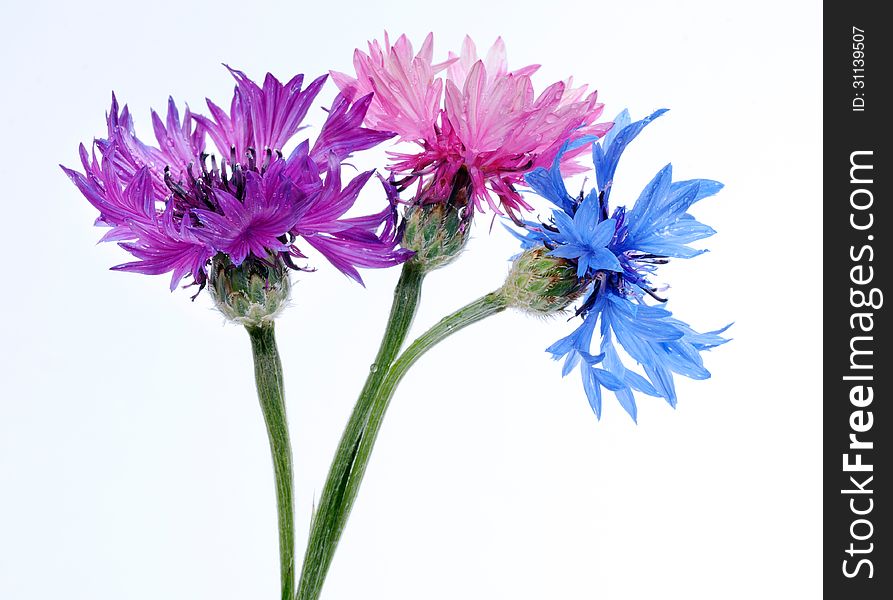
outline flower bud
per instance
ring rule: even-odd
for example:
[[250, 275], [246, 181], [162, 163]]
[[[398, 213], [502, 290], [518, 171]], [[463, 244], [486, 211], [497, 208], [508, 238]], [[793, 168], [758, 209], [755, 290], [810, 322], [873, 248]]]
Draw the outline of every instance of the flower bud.
[[576, 267], [567, 259], [551, 256], [547, 248], [541, 246], [523, 252], [514, 260], [509, 274], [501, 291], [509, 306], [535, 313], [548, 314], [563, 310], [580, 296], [582, 288], [576, 275]]
[[247, 327], [256, 327], [264, 323], [271, 322], [288, 301], [290, 289], [290, 283], [287, 268], [278, 257], [271, 257], [268, 262], [250, 256], [239, 266], [234, 266], [224, 254], [218, 254], [212, 261], [209, 276], [209, 289], [216, 306], [229, 320]]
[[402, 246], [416, 253], [411, 260], [418, 264], [426, 271], [431, 271], [446, 265], [454, 260], [461, 252], [468, 241], [472, 214], [469, 202], [471, 184], [466, 170], [463, 168], [456, 174], [449, 199], [429, 203], [425, 203], [425, 191], [420, 195], [420, 199], [406, 210]]

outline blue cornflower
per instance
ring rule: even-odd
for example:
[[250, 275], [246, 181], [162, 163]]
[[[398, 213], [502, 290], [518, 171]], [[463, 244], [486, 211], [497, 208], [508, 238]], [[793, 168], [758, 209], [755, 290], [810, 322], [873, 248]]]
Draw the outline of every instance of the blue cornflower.
[[[709, 378], [700, 353], [728, 341], [720, 335], [727, 327], [708, 333], [699, 333], [672, 315], [651, 279], [658, 266], [673, 258], [691, 258], [705, 251], [689, 247], [690, 243], [716, 233], [687, 212], [694, 203], [721, 190], [721, 183], [703, 179], [673, 182], [671, 164], [666, 166], [652, 179], [631, 208], [617, 207], [609, 214], [608, 203], [618, 162], [625, 148], [649, 123], [667, 111], [662, 109], [641, 120], [632, 123], [627, 110], [617, 116], [613, 130], [592, 145], [597, 187], [574, 198], [567, 192], [560, 169], [562, 153], [574, 148], [567, 144], [549, 169], [539, 168], [525, 178], [532, 190], [555, 205], [548, 223], [526, 222], [524, 233], [514, 232], [526, 250], [544, 246], [550, 255], [568, 260], [576, 266], [576, 276], [584, 298], [575, 315], [583, 318], [576, 330], [546, 349], [556, 360], [564, 358], [562, 376], [579, 367], [589, 404], [599, 419], [602, 413], [602, 388], [613, 392], [633, 420], [638, 419], [634, 392], [663, 398], [673, 407], [677, 402], [673, 373], [696, 379]], [[642, 367], [643, 374], [628, 369], [621, 360], [617, 345]], [[598, 326], [599, 346], [593, 351], [593, 338]]]

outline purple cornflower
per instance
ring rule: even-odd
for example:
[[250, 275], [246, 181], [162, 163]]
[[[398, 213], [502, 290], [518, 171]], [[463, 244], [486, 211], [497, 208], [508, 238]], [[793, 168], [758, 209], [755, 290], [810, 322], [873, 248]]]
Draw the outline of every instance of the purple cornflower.
[[[295, 135], [327, 76], [318, 77], [302, 90], [303, 75], [297, 75], [284, 84], [268, 73], [261, 87], [240, 71], [229, 69], [237, 82], [229, 112], [207, 100], [210, 117], [192, 114], [187, 107], [182, 119], [171, 98], [165, 120], [151, 112], [157, 148], [138, 139], [128, 107], [120, 108], [113, 94], [106, 139], [96, 139], [92, 153], [82, 144], [79, 151], [84, 173], [61, 167], [100, 214], [96, 224], [110, 228], [101, 241], [114, 241], [138, 259], [112, 268], [148, 274], [171, 273], [171, 290], [186, 276], [204, 288], [212, 257], [223, 255], [236, 267], [250, 258], [269, 264], [279, 262], [296, 269], [293, 258], [306, 258], [295, 244], [299, 238], [320, 252], [340, 271], [362, 283], [357, 267], [378, 268], [403, 262], [412, 253], [396, 248], [399, 238], [394, 205], [386, 206], [381, 212], [363, 217], [344, 218], [373, 172], [363, 172], [342, 186], [341, 162], [354, 152], [370, 148], [395, 135], [361, 127], [373, 95], [369, 94], [352, 102], [342, 95], [337, 96], [314, 144], [305, 139], [286, 157], [282, 150]], [[206, 137], [210, 137], [218, 154], [205, 151]]]

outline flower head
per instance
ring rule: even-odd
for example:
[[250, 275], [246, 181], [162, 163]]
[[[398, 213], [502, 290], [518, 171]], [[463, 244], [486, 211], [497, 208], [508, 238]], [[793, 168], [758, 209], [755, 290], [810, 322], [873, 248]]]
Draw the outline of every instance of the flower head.
[[[373, 128], [397, 132], [402, 141], [418, 144], [419, 152], [393, 153], [392, 172], [402, 177], [402, 188], [419, 181], [418, 203], [443, 202], [451, 196], [456, 175], [464, 168], [470, 181], [469, 201], [476, 210], [486, 205], [498, 213], [504, 210], [510, 214], [529, 207], [516, 188], [528, 171], [551, 165], [566, 138], [592, 140], [610, 130], [611, 123], [595, 123], [603, 110], [596, 93], [586, 94], [586, 87], [573, 89], [570, 82], [556, 82], [536, 96], [530, 77], [539, 67], [533, 65], [509, 72], [504, 43], [498, 38], [483, 60], [478, 58], [475, 44], [467, 37], [459, 55], [451, 53], [446, 61], [433, 64], [433, 36], [429, 33], [417, 54], [406, 36], [400, 36], [392, 46], [386, 33], [383, 44], [370, 41], [368, 53], [357, 50], [354, 55], [355, 77], [333, 71], [332, 76], [342, 92], [354, 97], [375, 92], [365, 121]], [[574, 169], [573, 160], [579, 152], [569, 151], [561, 155], [567, 169]]]
[[[549, 250], [547, 255], [572, 262], [579, 288], [584, 290], [583, 301], [575, 315], [583, 318], [576, 330], [546, 349], [556, 360], [564, 357], [563, 376], [579, 366], [588, 400], [597, 417], [602, 415], [602, 388], [611, 391], [634, 420], [638, 417], [634, 392], [663, 398], [673, 407], [677, 401], [673, 373], [696, 379], [709, 378], [699, 353], [728, 341], [719, 335], [726, 329], [701, 334], [672, 316], [652, 279], [658, 266], [673, 258], [690, 258], [702, 252], [687, 245], [716, 233], [687, 212], [694, 203], [719, 191], [723, 185], [711, 180], [672, 181], [672, 165], [667, 165], [650, 182], [630, 210], [619, 206], [610, 213], [608, 201], [618, 161], [627, 144], [649, 123], [666, 111], [661, 110], [633, 124], [626, 110], [617, 117], [613, 131], [592, 146], [598, 186], [587, 194], [573, 197], [565, 190], [559, 157], [549, 169], [537, 169], [526, 177], [531, 188], [556, 206], [548, 223], [526, 222], [524, 234], [517, 234], [527, 252]], [[644, 375], [625, 367], [614, 341], [643, 368]], [[596, 349], [592, 345], [597, 327], [600, 340]]]
[[[386, 267], [404, 261], [410, 254], [397, 248], [396, 208], [391, 204], [372, 216], [344, 218], [373, 172], [362, 173], [343, 185], [340, 164], [353, 153], [376, 145], [394, 134], [361, 127], [372, 96], [358, 97], [354, 103], [341, 94], [336, 98], [313, 146], [303, 140], [287, 156], [282, 152], [299, 130], [326, 77], [319, 77], [303, 89], [303, 75], [297, 75], [284, 84], [268, 73], [261, 87], [239, 71], [230, 69], [236, 83], [229, 113], [209, 100], [210, 118], [185, 110], [182, 121], [174, 100], [170, 100], [165, 121], [152, 112], [157, 147], [138, 139], [128, 107], [120, 108], [114, 94], [107, 120], [108, 138], [96, 140], [93, 152], [80, 148], [83, 172], [62, 168], [100, 215], [97, 224], [111, 228], [102, 241], [116, 241], [137, 259], [113, 268], [149, 274], [171, 273], [172, 290], [187, 275], [203, 288], [207, 280], [211, 258], [217, 256], [236, 267], [250, 259], [277, 269], [283, 265], [295, 267], [293, 258], [305, 258], [296, 243], [301, 240], [314, 247], [342, 272], [361, 282], [357, 267]], [[212, 154], [205, 149], [206, 136], [211, 138], [218, 153]]]

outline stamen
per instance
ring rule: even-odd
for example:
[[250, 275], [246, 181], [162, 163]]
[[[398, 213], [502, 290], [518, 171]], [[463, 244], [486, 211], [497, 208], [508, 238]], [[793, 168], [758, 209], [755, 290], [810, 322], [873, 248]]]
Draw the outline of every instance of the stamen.
[[317, 269], [309, 267], [303, 267], [299, 266], [294, 263], [293, 258], [290, 253], [285, 252], [281, 252], [280, 256], [287, 267], [293, 270], [305, 272], [312, 272]]
[[649, 265], [657, 265], [668, 264], [670, 261], [668, 257], [661, 255], [646, 253], [641, 253], [627, 252], [626, 255], [631, 261]]
[[542, 222], [541, 223], [542, 227], [546, 230], [552, 233], [560, 233], [560, 229], [553, 224]]
[[659, 302], [666, 303], [668, 299], [658, 296], [655, 292], [657, 288], [650, 288], [640, 285], [638, 286], [650, 296]]
[[[199, 288], [195, 295], [191, 296], [191, 300], [193, 303], [206, 286], [207, 283], [206, 278], [202, 277], [201, 281], [199, 283], [198, 279], [191, 285], [195, 285], [197, 283], [199, 286]], [[187, 285], [183, 287], [188, 287]]]
[[[507, 206], [503, 202], [503, 207], [506, 213], [515, 225], [519, 227], [524, 228], [525, 226], [523, 222], [520, 218], [511, 208]], [[496, 216], [494, 213], [494, 220]]]
[[165, 167], [164, 172], [164, 183], [172, 193], [184, 200], [188, 200], [188, 192], [178, 183], [173, 181], [169, 167]]
[[239, 164], [232, 165], [232, 173], [231, 182], [233, 190], [233, 195], [240, 199], [244, 197], [245, 179], [244, 171]]

